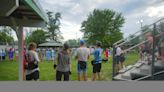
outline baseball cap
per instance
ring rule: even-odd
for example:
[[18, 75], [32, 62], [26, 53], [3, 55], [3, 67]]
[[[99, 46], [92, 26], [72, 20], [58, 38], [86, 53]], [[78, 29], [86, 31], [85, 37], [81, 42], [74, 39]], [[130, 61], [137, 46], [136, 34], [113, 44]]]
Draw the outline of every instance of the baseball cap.
[[82, 45], [86, 43], [85, 42], [84, 40], [80, 40], [80, 44]]

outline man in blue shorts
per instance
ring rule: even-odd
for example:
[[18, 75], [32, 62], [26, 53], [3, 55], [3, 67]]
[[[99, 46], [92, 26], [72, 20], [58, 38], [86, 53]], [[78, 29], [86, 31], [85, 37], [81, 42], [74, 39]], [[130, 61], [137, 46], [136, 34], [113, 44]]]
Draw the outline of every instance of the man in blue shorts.
[[101, 79], [100, 75], [101, 69], [101, 61], [102, 63], [101, 56], [102, 51], [101, 47], [101, 43], [99, 42], [96, 43], [96, 48], [93, 54], [94, 54], [93, 68], [93, 72], [92, 81], [95, 81], [96, 79], [96, 74], [97, 74], [99, 81]]
[[85, 41], [84, 40], [80, 40], [80, 46], [77, 50], [77, 51], [76, 55], [77, 53], [76, 58], [78, 61], [77, 65], [78, 77], [78, 81], [82, 80], [81, 79], [81, 73], [83, 73], [84, 82], [85, 81], [87, 81], [88, 80], [87, 75], [87, 62], [89, 58], [90, 54], [90, 52], [89, 47], [88, 49], [85, 45]]

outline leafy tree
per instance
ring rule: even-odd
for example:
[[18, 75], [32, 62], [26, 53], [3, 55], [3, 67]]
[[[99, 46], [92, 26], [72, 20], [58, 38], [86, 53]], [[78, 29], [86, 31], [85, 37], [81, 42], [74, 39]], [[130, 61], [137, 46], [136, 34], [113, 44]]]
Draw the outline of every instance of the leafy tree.
[[38, 30], [33, 31], [30, 36], [25, 38], [26, 45], [27, 44], [31, 42], [35, 42], [37, 45], [42, 43], [46, 42], [47, 37], [46, 36], [47, 32], [43, 31], [45, 30], [38, 29]]
[[74, 39], [71, 39], [66, 42], [71, 46], [69, 47], [77, 47], [79, 45], [78, 40]]
[[0, 34], [0, 39], [1, 37], [0, 42], [3, 43], [7, 43], [5, 44], [10, 43], [14, 41], [14, 39], [12, 36], [12, 32], [11, 34], [12, 30], [12, 29], [8, 27], [4, 26], [6, 27], [1, 27]]
[[51, 41], [52, 40], [53, 40], [57, 42], [60, 42], [63, 38], [60, 31], [60, 23], [61, 25], [60, 21], [61, 17], [61, 13], [58, 12], [54, 14], [53, 12], [48, 11], [47, 14], [49, 19], [48, 28], [48, 35], [47, 35]]
[[107, 9], [101, 10], [97, 9], [93, 9], [95, 10], [91, 13], [89, 15], [87, 19], [88, 20], [86, 20], [82, 22], [81, 31], [85, 33], [84, 34], [83, 38], [90, 44], [95, 44], [97, 40], [98, 41], [101, 41], [103, 45], [103, 47], [108, 47], [110, 46], [117, 41], [123, 38], [123, 33], [119, 32], [121, 31], [120, 27], [121, 28], [124, 22], [124, 18], [121, 13], [118, 13], [112, 10]]

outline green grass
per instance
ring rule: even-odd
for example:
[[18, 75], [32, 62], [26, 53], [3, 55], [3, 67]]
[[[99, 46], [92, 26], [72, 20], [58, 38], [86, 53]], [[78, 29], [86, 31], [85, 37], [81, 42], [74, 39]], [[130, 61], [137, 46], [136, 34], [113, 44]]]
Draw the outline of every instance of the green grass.
[[11, 61], [10, 62], [7, 58], [7, 60], [3, 62], [1, 60], [0, 65], [0, 81], [17, 81], [18, 79], [18, 62], [15, 61], [17, 60]]
[[[45, 62], [41, 62], [39, 65], [40, 71], [40, 80], [43, 81], [51, 80], [55, 80], [55, 78], [56, 70], [53, 69], [53, 65], [52, 61], [46, 62], [48, 61], [43, 61]], [[102, 73], [101, 71], [102, 79], [103, 81], [107, 80], [111, 80], [112, 72], [112, 64], [110, 60], [108, 63], [102, 63]], [[77, 70], [76, 66], [77, 62], [74, 58], [72, 61], [72, 73], [70, 77], [70, 80], [75, 81], [77, 80]], [[87, 71], [88, 75], [88, 79], [91, 80], [92, 74], [92, 66], [90, 62], [88, 62], [88, 73]], [[89, 61], [90, 61], [93, 59], [91, 58]]]
[[[14, 81], [18, 80], [18, 61], [17, 63], [15, 59], [12, 63], [12, 61], [7, 60], [4, 62], [0, 62], [0, 81]], [[52, 61], [46, 62], [48, 61], [42, 61], [44, 62], [40, 62], [39, 66], [40, 70], [40, 81], [55, 81], [55, 77], [56, 71], [53, 69], [53, 65]], [[112, 62], [110, 61], [106, 63], [102, 63], [102, 69], [101, 76], [102, 81], [110, 81], [112, 78]], [[127, 54], [127, 57], [125, 63], [126, 66], [132, 64], [134, 64], [138, 58], [139, 57], [137, 53], [138, 52], [131, 52]], [[76, 81], [77, 79], [77, 73], [76, 68], [77, 70], [76, 66], [77, 62], [75, 59], [72, 59], [72, 76], [71, 74], [70, 78], [72, 81]], [[93, 58], [92, 56], [88, 62], [88, 79], [91, 80], [92, 76], [92, 66], [90, 62]]]
[[135, 64], [135, 63], [138, 59], [139, 61], [139, 55], [135, 50], [134, 52], [130, 52], [125, 56], [127, 56], [124, 64], [126, 65], [124, 66], [131, 65]]

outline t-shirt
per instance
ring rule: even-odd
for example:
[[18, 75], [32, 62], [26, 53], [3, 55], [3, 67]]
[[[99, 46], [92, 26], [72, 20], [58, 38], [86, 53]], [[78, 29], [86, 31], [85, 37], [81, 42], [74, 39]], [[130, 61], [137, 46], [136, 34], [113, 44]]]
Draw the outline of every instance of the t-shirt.
[[51, 57], [51, 53], [48, 49], [48, 51], [46, 51], [46, 56], [47, 58]]
[[122, 51], [120, 47], [117, 47], [116, 50], [116, 56], [120, 56]]
[[109, 54], [109, 50], [106, 50], [105, 53], [105, 57], [108, 58]]
[[101, 63], [102, 59], [101, 61], [101, 57], [102, 49], [100, 48], [96, 48], [94, 52], [94, 64]]
[[77, 54], [76, 52], [78, 60], [79, 61], [87, 61], [88, 59], [89, 54], [90, 56], [90, 50], [88, 48], [84, 47], [79, 47], [77, 50]]
[[6, 55], [5, 51], [2, 51], [2, 56], [6, 56]]
[[70, 69], [71, 59], [69, 54], [63, 51], [62, 51], [58, 53], [57, 67], [57, 70], [62, 72], [66, 72], [70, 71]]

